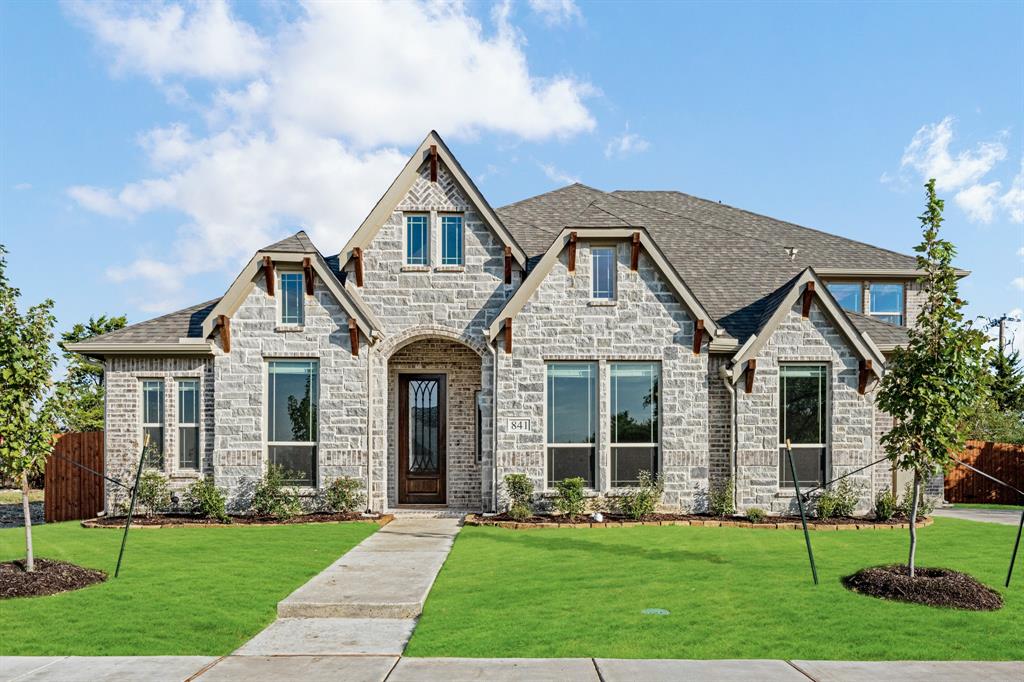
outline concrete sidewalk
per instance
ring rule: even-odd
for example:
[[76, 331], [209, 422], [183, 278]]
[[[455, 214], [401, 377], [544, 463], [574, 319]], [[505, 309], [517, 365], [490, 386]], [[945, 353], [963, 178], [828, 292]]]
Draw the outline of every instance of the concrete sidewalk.
[[1020, 522], [1022, 511], [1007, 509], [981, 509], [948, 507], [936, 509], [932, 512], [933, 516], [1010, 525], [1017, 526]]
[[761, 682], [875, 682], [898, 679], [902, 682], [1000, 682], [1024, 679], [1024, 662], [873, 662], [741, 660], [525, 659], [402, 658], [397, 656], [230, 656], [218, 659], [205, 657], [0, 657], [0, 681], [99, 681], [166, 682], [237, 680], [264, 682], [291, 679], [310, 681], [344, 680], [348, 682], [457, 682], [477, 680], [504, 682], [631, 682], [638, 680], [656, 682], [694, 679], [711, 682], [754, 680]]

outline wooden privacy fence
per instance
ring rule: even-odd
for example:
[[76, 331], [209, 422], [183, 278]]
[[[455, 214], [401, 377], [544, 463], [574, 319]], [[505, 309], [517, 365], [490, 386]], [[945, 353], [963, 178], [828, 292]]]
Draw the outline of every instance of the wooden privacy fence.
[[104, 481], [102, 477], [72, 464], [74, 462], [100, 473], [104, 472], [104, 439], [102, 430], [93, 432], [71, 433], [61, 435], [54, 448], [54, 454], [48, 458], [45, 470], [44, 501], [45, 522], [50, 522], [84, 519], [95, 517], [103, 508]]
[[[967, 441], [965, 451], [958, 456], [960, 460], [986, 473], [1019, 489], [1024, 490], [1024, 445], [1019, 445], [977, 441]], [[945, 501], [952, 503], [969, 503], [1024, 504], [1024, 500], [1019, 494], [984, 477], [960, 465], [956, 465], [945, 477]]]

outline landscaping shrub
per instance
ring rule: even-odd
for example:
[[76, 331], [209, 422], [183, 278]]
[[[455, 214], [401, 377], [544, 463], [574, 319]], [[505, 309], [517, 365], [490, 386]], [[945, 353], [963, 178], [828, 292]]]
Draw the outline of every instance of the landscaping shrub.
[[[902, 500], [898, 508], [899, 514], [908, 518], [910, 517], [912, 510], [913, 494], [913, 486], [912, 482], [908, 482], [905, 488]], [[934, 509], [933, 501], [928, 498], [925, 494], [922, 486], [918, 507], [918, 516], [921, 517], [931, 514]]]
[[586, 483], [582, 477], [572, 477], [564, 479], [556, 484], [557, 495], [554, 502], [555, 506], [561, 513], [570, 517], [580, 516], [584, 514], [586, 506], [584, 491]]
[[366, 497], [360, 492], [363, 484], [360, 480], [344, 476], [335, 479], [323, 490], [322, 508], [327, 511], [345, 513], [352, 512], [362, 508]]
[[149, 470], [144, 472], [138, 480], [137, 505], [147, 517], [155, 513], [169, 510], [171, 503], [171, 495], [167, 478], [158, 471]]
[[504, 477], [503, 484], [507, 495], [509, 499], [509, 508], [516, 507], [521, 507], [530, 510], [534, 492], [534, 486], [529, 477], [524, 474], [509, 474]]
[[287, 477], [286, 472], [282, 467], [271, 466], [255, 488], [251, 503], [251, 511], [255, 516], [285, 519], [293, 517], [301, 513], [302, 509], [299, 497], [295, 490], [285, 487], [284, 482]]
[[753, 523], [761, 523], [766, 518], [767, 514], [763, 509], [756, 507], [751, 507], [746, 510], [746, 518]]
[[512, 504], [507, 511], [509, 517], [516, 521], [524, 521], [532, 516], [532, 510], [527, 506], [520, 504]]
[[725, 483], [710, 490], [708, 498], [709, 513], [714, 516], [728, 516], [735, 513], [735, 507], [733, 499], [734, 482], [731, 477], [725, 481]]
[[893, 491], [887, 488], [876, 495], [874, 511], [876, 520], [883, 521], [887, 521], [893, 518], [898, 511], [899, 506], [897, 497]]
[[818, 495], [815, 502], [816, 513], [819, 518], [824, 519], [853, 516], [858, 500], [858, 488], [850, 483], [848, 479], [844, 479], [833, 488], [827, 489]]
[[657, 479], [649, 471], [640, 471], [638, 475], [638, 486], [621, 496], [618, 502], [618, 506], [627, 517], [637, 520], [654, 513], [663, 496], [664, 488], [663, 482]]
[[185, 507], [190, 513], [207, 518], [214, 518], [224, 522], [231, 522], [226, 512], [226, 497], [223, 491], [216, 487], [211, 479], [205, 478], [196, 481], [189, 486], [183, 497]]

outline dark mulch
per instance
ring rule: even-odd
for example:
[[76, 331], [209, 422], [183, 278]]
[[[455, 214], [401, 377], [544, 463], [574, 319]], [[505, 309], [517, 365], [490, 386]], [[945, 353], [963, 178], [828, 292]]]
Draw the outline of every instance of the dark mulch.
[[66, 562], [37, 558], [35, 562], [35, 570], [30, 573], [25, 571], [25, 561], [21, 560], [0, 563], [0, 599], [49, 595], [83, 588], [106, 580], [107, 576], [104, 572], [86, 568]]
[[[379, 515], [365, 516], [357, 512], [342, 513], [318, 512], [298, 516], [288, 519], [278, 519], [270, 517], [259, 517], [248, 515], [229, 515], [230, 525], [284, 525], [310, 523], [337, 522], [359, 520], [370, 521], [380, 519]], [[217, 519], [201, 517], [185, 514], [166, 513], [149, 516], [132, 516], [132, 526], [196, 525], [210, 526], [228, 524]], [[126, 516], [103, 516], [92, 521], [98, 526], [123, 527], [126, 521]]]
[[968, 574], [942, 568], [917, 568], [912, 579], [907, 565], [887, 565], [867, 568], [841, 580], [848, 589], [859, 593], [884, 599], [941, 607], [978, 611], [991, 611], [1003, 607], [1003, 599], [999, 593], [984, 585]]
[[[622, 514], [603, 513], [603, 521], [615, 523], [619, 522], [644, 521], [648, 522], [669, 521], [715, 521], [733, 523], [738, 522], [753, 523], [743, 516], [717, 516], [706, 514], [655, 513], [634, 520]], [[591, 523], [595, 520], [589, 515], [570, 517], [558, 515], [534, 515], [524, 519], [514, 519], [506, 513], [502, 513], [482, 519], [488, 522], [515, 522], [527, 524], [556, 523]], [[908, 518], [894, 518], [888, 521], [879, 521], [863, 517], [838, 517], [826, 519], [807, 518], [808, 526], [821, 525], [862, 525], [895, 526], [908, 523]], [[753, 525], [774, 526], [779, 523], [790, 523], [801, 524], [800, 516], [766, 516], [763, 520]], [[919, 517], [918, 521], [923, 521], [925, 517]]]

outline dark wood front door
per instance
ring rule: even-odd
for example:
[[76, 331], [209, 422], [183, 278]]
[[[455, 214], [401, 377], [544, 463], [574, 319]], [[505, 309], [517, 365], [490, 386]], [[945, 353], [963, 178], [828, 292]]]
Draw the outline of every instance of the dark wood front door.
[[399, 444], [398, 454], [399, 504], [446, 504], [446, 376], [441, 374], [399, 374], [398, 432]]

